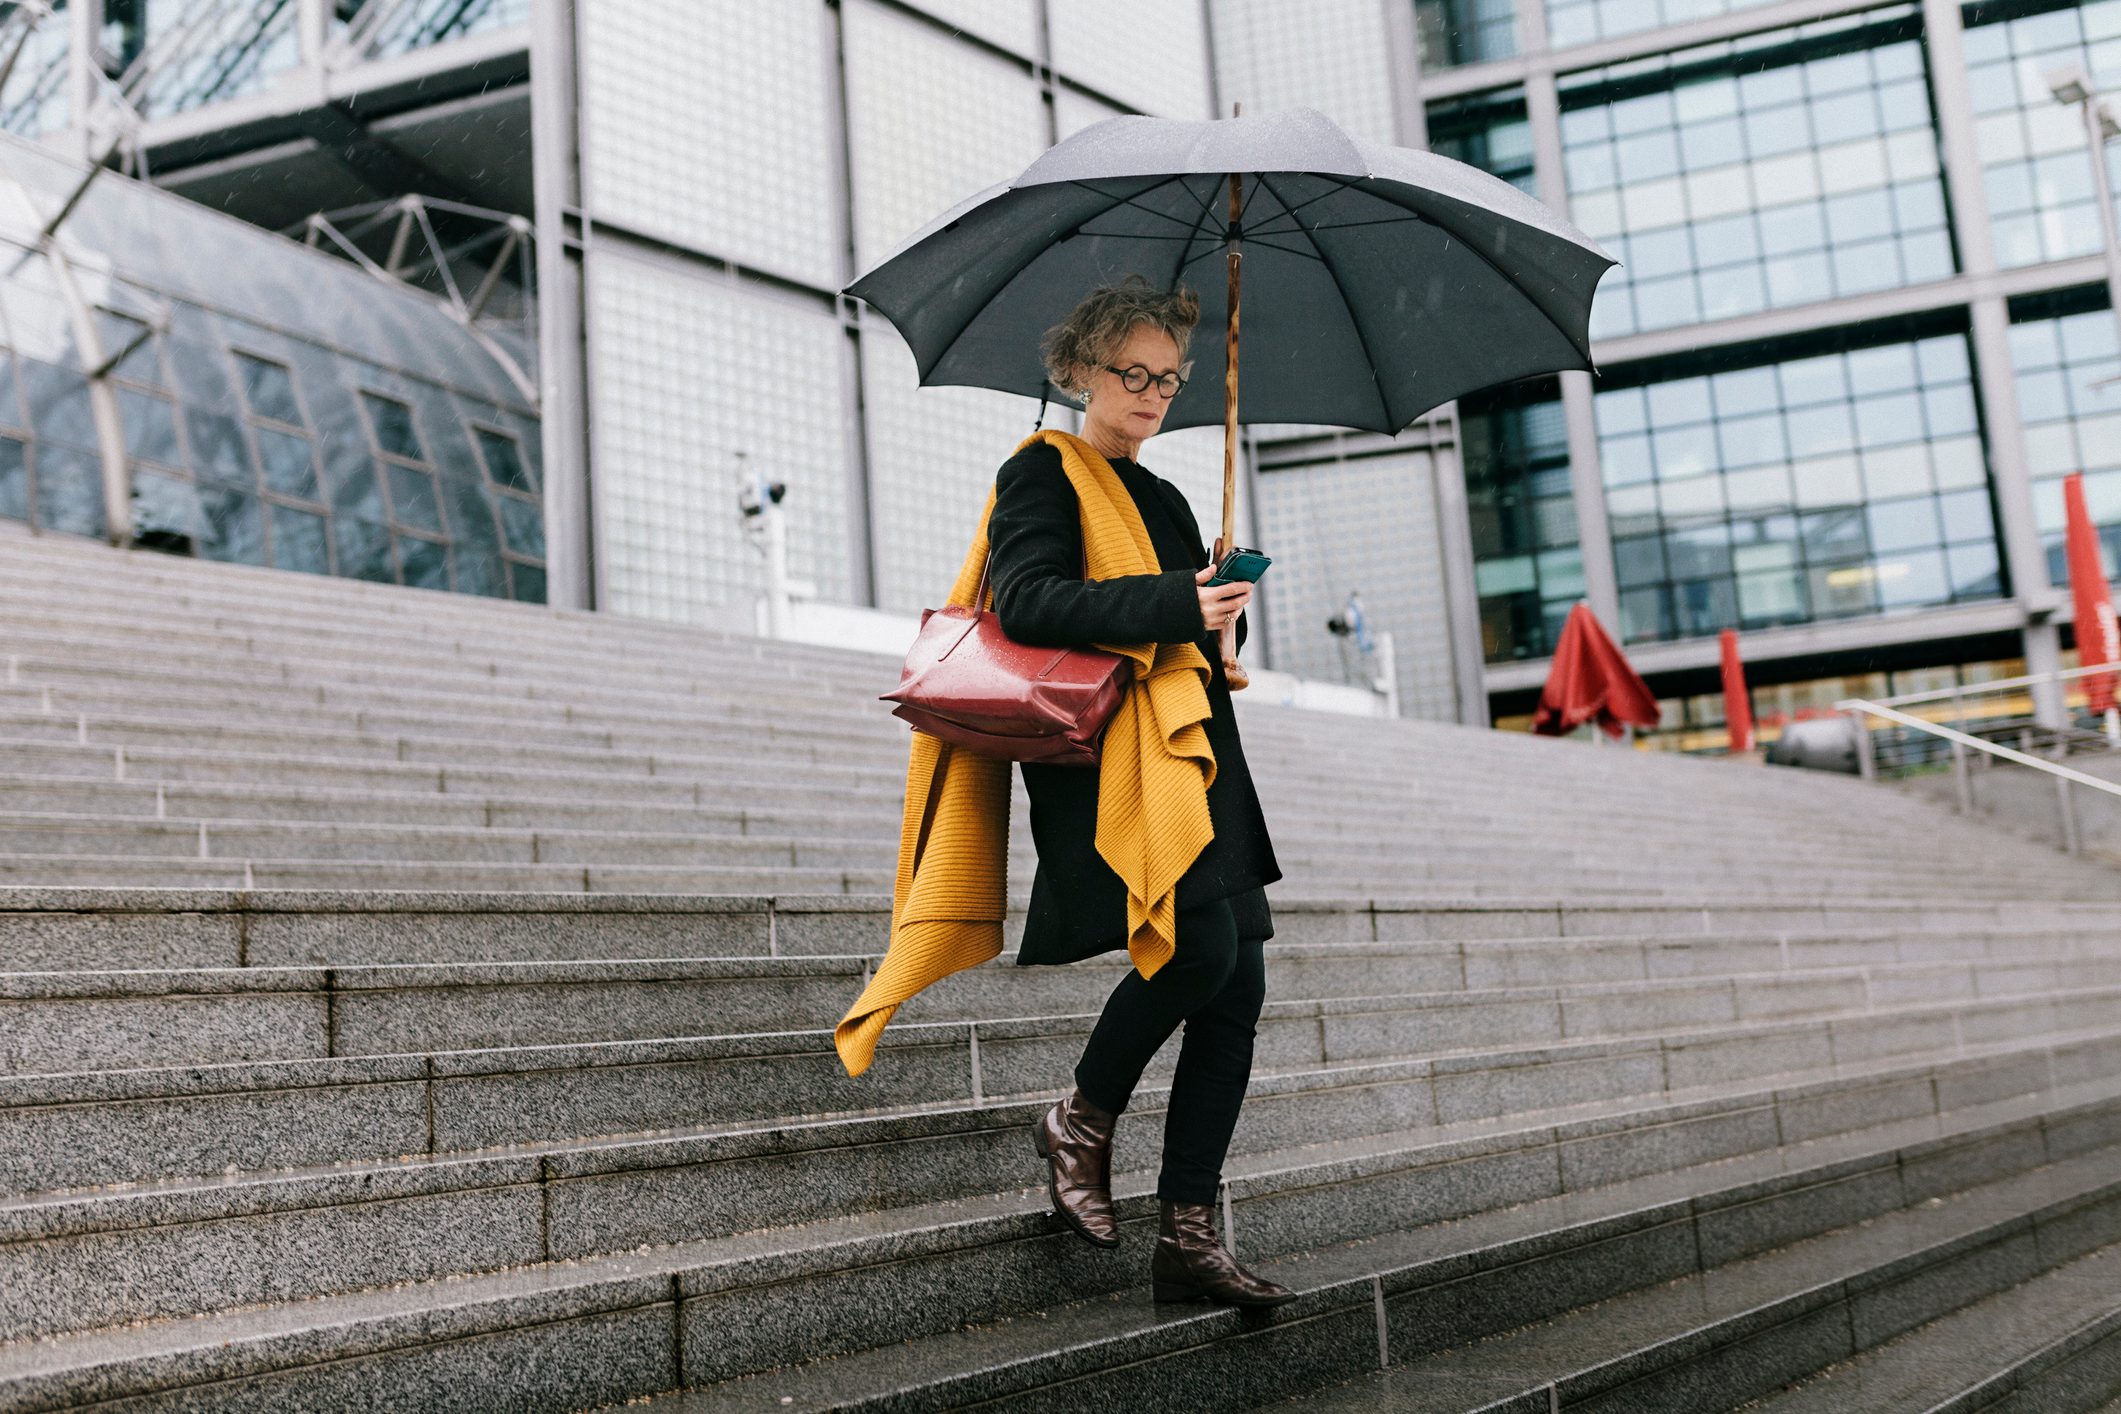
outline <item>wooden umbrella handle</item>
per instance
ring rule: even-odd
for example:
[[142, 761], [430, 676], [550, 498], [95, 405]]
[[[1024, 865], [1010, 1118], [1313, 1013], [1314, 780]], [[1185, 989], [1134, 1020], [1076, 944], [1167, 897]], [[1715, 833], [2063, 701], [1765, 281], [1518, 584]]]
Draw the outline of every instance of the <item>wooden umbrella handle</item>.
[[[1236, 621], [1234, 616], [1219, 629], [1219, 649], [1228, 685], [1232, 691], [1240, 690], [1249, 684], [1249, 679], [1237, 657], [1237, 647], [1235, 639]], [[1228, 543], [1220, 535], [1215, 542], [1213, 562], [1219, 564], [1226, 552]]]
[[[1227, 274], [1226, 386], [1224, 466], [1221, 532], [1216, 541], [1215, 559], [1218, 564], [1234, 543], [1234, 507], [1239, 358], [1240, 275], [1242, 253], [1236, 240], [1232, 240], [1226, 256]], [[1228, 685], [1233, 692], [1247, 687], [1250, 679], [1238, 661], [1234, 617], [1222, 627], [1219, 646]], [[1234, 172], [1229, 175], [1228, 196], [1229, 232], [1237, 234], [1243, 207], [1241, 174]]]

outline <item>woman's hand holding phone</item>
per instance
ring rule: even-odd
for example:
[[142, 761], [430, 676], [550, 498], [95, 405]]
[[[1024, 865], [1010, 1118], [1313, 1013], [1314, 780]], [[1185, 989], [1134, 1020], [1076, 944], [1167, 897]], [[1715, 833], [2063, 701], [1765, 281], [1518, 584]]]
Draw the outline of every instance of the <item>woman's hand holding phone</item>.
[[1215, 576], [1217, 567], [1212, 564], [1196, 570], [1196, 580], [1205, 631], [1220, 632], [1225, 625], [1234, 621], [1249, 603], [1252, 587], [1251, 581], [1238, 580], [1210, 587], [1206, 582]]

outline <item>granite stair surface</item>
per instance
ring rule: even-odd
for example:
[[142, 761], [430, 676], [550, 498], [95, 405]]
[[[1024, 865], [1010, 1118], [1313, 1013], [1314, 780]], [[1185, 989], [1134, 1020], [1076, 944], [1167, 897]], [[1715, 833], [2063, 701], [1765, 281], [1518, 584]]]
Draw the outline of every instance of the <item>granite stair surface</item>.
[[2098, 1409], [2121, 1394], [2121, 873], [1860, 781], [1433, 724], [1342, 717], [1235, 699], [1282, 868], [1253, 1076], [1217, 1206], [1239, 1258], [1300, 1292], [1271, 1313], [1149, 1300], [1154, 1184], [1176, 1045], [1156, 1058], [1118, 1127], [1113, 1163], [1123, 1246], [1093, 1250], [1052, 1218], [1029, 1126], [1058, 1095], [1125, 957], [1015, 969], [1033, 855], [1018, 787], [1003, 956], [937, 983], [901, 1008], [864, 1076], [847, 1077], [830, 1033], [883, 954], [908, 735], [875, 697], [897, 678], [894, 660], [664, 625], [172, 559], [0, 529], [0, 1409], [423, 1410], [1058, 1408], [1713, 1409]]

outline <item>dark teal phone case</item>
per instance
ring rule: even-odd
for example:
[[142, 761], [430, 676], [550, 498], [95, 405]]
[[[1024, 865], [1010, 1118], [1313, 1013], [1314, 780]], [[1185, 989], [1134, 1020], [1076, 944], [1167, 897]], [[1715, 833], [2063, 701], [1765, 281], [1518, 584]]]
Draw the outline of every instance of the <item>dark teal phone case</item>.
[[1271, 558], [1260, 551], [1239, 547], [1226, 557], [1216, 576], [1205, 582], [1210, 586], [1226, 584], [1239, 580], [1256, 582], [1272, 562]]

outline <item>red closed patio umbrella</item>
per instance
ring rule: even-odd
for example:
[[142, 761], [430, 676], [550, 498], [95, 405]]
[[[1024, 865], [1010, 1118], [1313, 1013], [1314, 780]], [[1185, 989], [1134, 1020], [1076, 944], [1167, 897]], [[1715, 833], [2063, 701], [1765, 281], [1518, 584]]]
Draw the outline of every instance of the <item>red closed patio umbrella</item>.
[[1586, 721], [1593, 721], [1612, 738], [1623, 735], [1623, 722], [1646, 728], [1657, 726], [1661, 716], [1654, 696], [1594, 615], [1587, 601], [1581, 600], [1569, 610], [1532, 725], [1533, 733], [1562, 736]]
[[[2066, 517], [2066, 559], [2075, 612], [2075, 634], [2080, 667], [2089, 668], [2121, 662], [2121, 632], [2117, 632], [2116, 615], [2102, 560], [2098, 536], [2087, 508], [2081, 472], [2067, 475], [2064, 485]], [[2093, 714], [2104, 715], [2115, 711], [2115, 674], [2100, 672], [2082, 678]]]
[[1735, 630], [1726, 627], [1720, 635], [1722, 685], [1725, 701], [1729, 748], [1732, 753], [1751, 751], [1754, 743], [1754, 725]]

